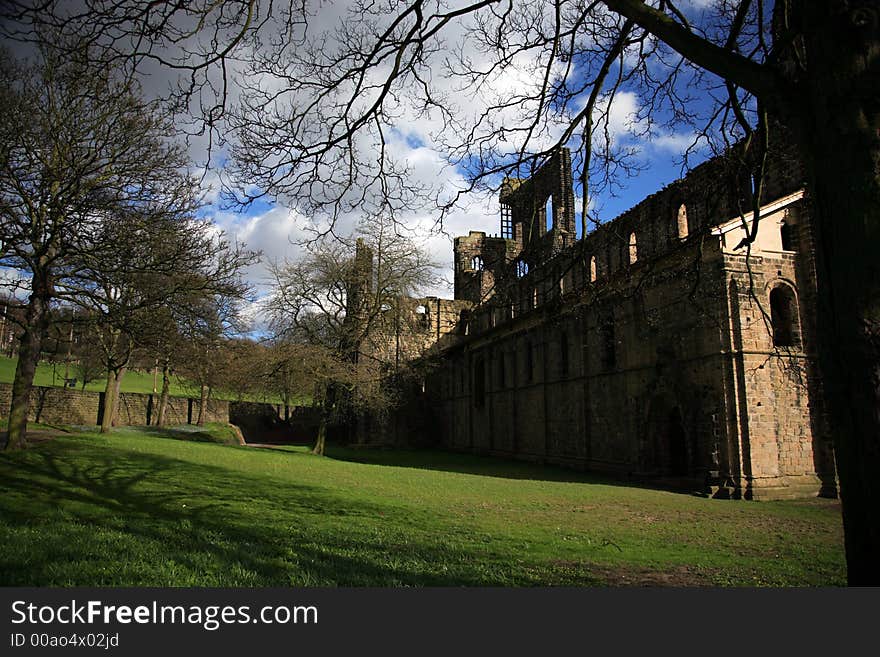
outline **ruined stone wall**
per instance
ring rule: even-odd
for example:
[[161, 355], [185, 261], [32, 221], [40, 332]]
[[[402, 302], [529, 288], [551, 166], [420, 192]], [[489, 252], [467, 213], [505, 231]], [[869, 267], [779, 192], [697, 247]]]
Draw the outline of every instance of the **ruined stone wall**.
[[412, 298], [398, 298], [374, 324], [361, 347], [362, 354], [387, 366], [404, 363], [423, 357], [430, 351], [452, 343], [457, 338], [462, 312], [468, 311], [474, 304], [465, 300], [447, 300], [434, 297]]
[[[480, 288], [481, 302], [462, 314], [459, 342], [444, 350], [438, 371], [426, 381], [426, 394], [442, 446], [671, 480], [733, 496], [774, 497], [835, 493], [833, 459], [824, 428], [821, 388], [815, 368], [814, 331], [815, 275], [800, 167], [782, 155], [770, 159], [761, 227], [746, 266], [740, 218], [749, 226], [752, 202], [747, 181], [733, 170], [735, 158], [712, 160], [565, 249], [529, 240], [489, 238], [478, 232], [456, 241], [456, 262], [503, 249], [505, 270], [497, 257], [493, 262], [491, 294]], [[501, 198], [519, 208], [513, 218], [521, 217], [525, 194], [532, 194], [537, 208], [546, 189], [569, 179], [542, 171], [540, 185], [517, 180]], [[778, 312], [791, 314], [787, 338], [774, 333], [784, 322], [770, 321], [773, 292]], [[477, 302], [463, 275], [460, 290]], [[776, 339], [795, 343], [780, 349]]]
[[[448, 365], [431, 381], [429, 393], [438, 401], [444, 444], [454, 447], [597, 469], [666, 476], [704, 478], [710, 468], [717, 423], [723, 396], [715, 371], [720, 368], [719, 327], [724, 318], [724, 288], [719, 283], [720, 252], [700, 256], [696, 244], [663, 263], [633, 265], [626, 275], [611, 276], [584, 289], [556, 296], [491, 329], [474, 332], [475, 337], [443, 355]], [[663, 424], [674, 410], [681, 414], [686, 465], [682, 471], [673, 473]], [[695, 288], [706, 301], [699, 313], [690, 308], [690, 295]]]

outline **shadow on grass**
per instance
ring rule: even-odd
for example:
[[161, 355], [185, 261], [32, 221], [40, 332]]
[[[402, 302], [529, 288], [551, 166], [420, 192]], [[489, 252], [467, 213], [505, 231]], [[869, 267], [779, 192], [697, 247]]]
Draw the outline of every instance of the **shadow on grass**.
[[388, 448], [363, 448], [336, 446], [327, 446], [325, 456], [338, 460], [373, 465], [401, 467], [451, 472], [510, 479], [597, 484], [601, 485], [650, 490], [663, 490], [686, 494], [703, 496], [702, 488], [691, 481], [662, 482], [648, 479], [630, 477], [624, 474], [617, 476], [599, 473], [579, 471], [560, 466], [503, 458], [437, 450], [419, 450]]
[[[148, 453], [137, 453], [76, 441], [54, 442], [24, 453], [0, 455], [0, 535], [6, 547], [0, 557], [0, 585], [167, 586], [373, 585], [378, 586], [547, 584], [552, 582], [531, 580], [503, 557], [445, 541], [437, 519], [427, 532], [406, 508], [338, 495], [326, 488], [296, 484], [260, 473], [249, 476], [233, 468], [195, 463]], [[575, 585], [597, 583], [585, 573]]]
[[229, 432], [225, 435], [219, 435], [208, 429], [201, 428], [196, 425], [183, 425], [175, 427], [164, 427], [160, 428], [153, 425], [147, 426], [138, 425], [130, 427], [115, 427], [112, 433], [147, 434], [151, 436], [195, 442], [214, 443], [228, 445], [239, 445], [238, 440]]

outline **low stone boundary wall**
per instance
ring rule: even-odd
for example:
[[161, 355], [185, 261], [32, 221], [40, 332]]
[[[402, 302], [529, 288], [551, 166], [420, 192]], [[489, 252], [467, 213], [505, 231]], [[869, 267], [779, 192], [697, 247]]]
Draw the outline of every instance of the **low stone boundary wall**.
[[[31, 392], [29, 421], [51, 424], [67, 424], [87, 426], [101, 424], [104, 406], [104, 392], [77, 391], [69, 388], [35, 386]], [[117, 425], [146, 425], [155, 424], [160, 394], [120, 393]], [[165, 419], [169, 425], [194, 423], [198, 417], [199, 399], [170, 397]], [[229, 402], [225, 400], [208, 399], [206, 422], [229, 422]], [[8, 415], [12, 394], [12, 385], [0, 383], [0, 415]]]

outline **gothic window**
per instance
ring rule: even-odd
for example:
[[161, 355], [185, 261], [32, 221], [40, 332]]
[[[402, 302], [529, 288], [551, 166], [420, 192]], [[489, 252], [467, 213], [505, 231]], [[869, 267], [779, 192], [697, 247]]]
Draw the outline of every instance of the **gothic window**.
[[797, 304], [793, 290], [786, 285], [779, 285], [771, 290], [769, 299], [770, 303], [772, 329], [773, 333], [773, 346], [778, 347], [794, 347], [798, 345], [797, 316]]
[[538, 304], [538, 289], [539, 288], [535, 287], [532, 292], [532, 308], [537, 308]]
[[477, 271], [481, 271], [484, 267], [482, 258], [479, 256], [474, 256], [471, 261], [471, 269]]
[[595, 282], [597, 279], [597, 262], [595, 256], [591, 256], [590, 261], [590, 282]]
[[516, 274], [518, 278], [521, 278], [528, 274], [529, 269], [527, 263], [523, 260], [516, 260]]
[[683, 204], [678, 208], [677, 219], [677, 233], [679, 239], [685, 239], [688, 235], [688, 223], [686, 206]]
[[633, 231], [629, 237], [629, 263], [632, 264], [636, 263], [638, 259], [636, 235]]

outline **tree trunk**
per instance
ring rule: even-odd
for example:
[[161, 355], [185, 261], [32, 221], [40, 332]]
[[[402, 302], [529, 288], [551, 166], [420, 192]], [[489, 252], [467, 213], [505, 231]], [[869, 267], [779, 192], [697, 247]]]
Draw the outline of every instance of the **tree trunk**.
[[204, 426], [206, 415], [208, 395], [208, 387], [202, 383], [200, 393], [200, 399], [197, 426]]
[[103, 415], [101, 421], [101, 426], [100, 433], [104, 434], [110, 432], [112, 425], [112, 420], [115, 410], [115, 374], [112, 370], [108, 370], [104, 394], [104, 406]]
[[[30, 395], [37, 366], [39, 360], [42, 338], [47, 325], [48, 297], [36, 291], [30, 297], [26, 311], [24, 329], [20, 339], [18, 360], [12, 388], [12, 398], [9, 415], [6, 449], [10, 450], [26, 448], [27, 421], [30, 403]], [[38, 286], [37, 277], [33, 278], [33, 286], [35, 290], [46, 286]]]
[[801, 7], [806, 50], [809, 61], [808, 96], [799, 107], [809, 107], [800, 135], [807, 161], [816, 214], [814, 221], [819, 302], [817, 313], [819, 360], [834, 444], [841, 493], [849, 584], [854, 585], [880, 585], [880, 380], [880, 103], [877, 98], [880, 87], [880, 10], [875, 6], [849, 9], [845, 4], [803, 1]]
[[116, 373], [113, 392], [114, 396], [113, 414], [111, 418], [111, 426], [117, 426], [119, 417], [121, 383], [127, 368], [126, 366], [122, 366]]
[[100, 433], [109, 433], [112, 427], [116, 425], [118, 413], [120, 386], [122, 379], [126, 369], [126, 365], [114, 370], [108, 370], [104, 396], [104, 410]]
[[167, 361], [163, 366], [163, 376], [162, 389], [158, 409], [156, 426], [161, 428], [165, 426], [165, 418], [168, 404], [170, 387], [170, 369]]
[[321, 414], [316, 441], [311, 453], [317, 455], [323, 455], [325, 447], [327, 427], [328, 425], [328, 419], [323, 411]]
[[336, 391], [332, 385], [327, 385], [323, 397], [322, 409], [316, 441], [311, 453], [318, 455], [324, 455], [327, 430], [332, 419], [336, 404]]

